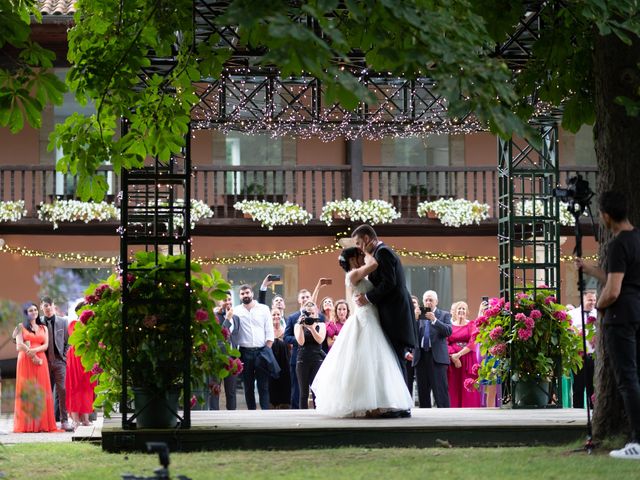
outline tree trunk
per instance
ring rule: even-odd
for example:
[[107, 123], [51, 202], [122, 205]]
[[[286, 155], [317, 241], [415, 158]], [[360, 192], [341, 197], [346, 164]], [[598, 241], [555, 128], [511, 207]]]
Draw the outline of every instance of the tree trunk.
[[[597, 191], [617, 190], [623, 192], [629, 201], [631, 223], [640, 226], [640, 181], [640, 164], [637, 160], [637, 156], [640, 151], [640, 118], [627, 116], [624, 107], [615, 104], [616, 97], [624, 96], [635, 99], [640, 85], [640, 73], [637, 66], [640, 62], [640, 43], [636, 37], [632, 45], [626, 45], [613, 35], [603, 37], [596, 34], [594, 57], [595, 99], [596, 123], [594, 128], [595, 146], [599, 172]], [[629, 431], [628, 422], [625, 415], [621, 399], [616, 387], [613, 370], [602, 340], [601, 317], [598, 322], [599, 340], [596, 347], [595, 390], [595, 404], [593, 422], [594, 438], [599, 439]], [[605, 264], [607, 247], [610, 236], [601, 229], [600, 246], [599, 250], [601, 266]], [[594, 212], [598, 211], [597, 205], [593, 205]]]

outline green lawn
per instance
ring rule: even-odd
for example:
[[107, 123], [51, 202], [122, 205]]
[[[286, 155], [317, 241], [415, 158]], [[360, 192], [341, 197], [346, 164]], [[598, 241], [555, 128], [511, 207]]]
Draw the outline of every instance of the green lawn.
[[[491, 480], [519, 478], [575, 480], [616, 478], [623, 480], [640, 477], [640, 462], [609, 459], [607, 450], [598, 450], [591, 455], [570, 452], [578, 444], [562, 447], [483, 448], [447, 449], [374, 449], [352, 448], [288, 451], [230, 451], [172, 454], [170, 470], [174, 477], [181, 473], [195, 479], [320, 479], [324, 480], [381, 478], [388, 479], [481, 479]], [[0, 470], [8, 479], [90, 479], [94, 480], [119, 479], [122, 473], [149, 475], [158, 464], [156, 455], [104, 453], [99, 446], [77, 443], [17, 444], [0, 448]]]

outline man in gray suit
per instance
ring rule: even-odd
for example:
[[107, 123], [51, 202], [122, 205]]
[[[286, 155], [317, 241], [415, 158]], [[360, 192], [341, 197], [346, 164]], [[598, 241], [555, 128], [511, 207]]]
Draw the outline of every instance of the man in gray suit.
[[68, 342], [68, 320], [67, 318], [56, 315], [54, 301], [49, 297], [46, 296], [41, 298], [41, 309], [44, 315], [41, 318], [41, 323], [47, 326], [49, 338], [47, 353], [52, 390], [53, 389], [57, 398], [57, 406], [62, 429], [66, 431], [74, 431], [73, 427], [68, 421], [68, 414], [66, 408], [66, 391], [65, 387], [66, 367], [66, 355], [69, 347]]
[[419, 319], [418, 345], [414, 351], [413, 358], [418, 390], [420, 408], [431, 408], [431, 393], [432, 390], [437, 408], [449, 408], [450, 404], [448, 388], [447, 371], [450, 361], [448, 351], [447, 339], [452, 333], [451, 313], [437, 308], [438, 298], [436, 291], [428, 290], [423, 295], [423, 305]]

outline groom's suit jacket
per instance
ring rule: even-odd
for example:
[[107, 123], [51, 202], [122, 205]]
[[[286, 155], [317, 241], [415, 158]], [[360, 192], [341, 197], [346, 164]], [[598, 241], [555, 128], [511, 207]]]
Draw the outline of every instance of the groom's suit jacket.
[[382, 328], [397, 353], [401, 354], [404, 349], [414, 348], [417, 342], [413, 307], [410, 295], [406, 287], [404, 270], [397, 254], [387, 246], [381, 243], [373, 250], [373, 255], [378, 263], [378, 268], [367, 277], [374, 286], [366, 295], [367, 299], [378, 308]]
[[66, 355], [69, 348], [68, 341], [69, 336], [68, 329], [69, 323], [67, 318], [56, 315], [54, 316], [55, 322], [55, 328], [52, 330], [50, 322], [48, 322], [44, 316], [40, 316], [40, 323], [47, 326], [49, 333], [49, 343], [47, 353], [47, 358], [52, 359], [56, 348], [65, 362], [66, 360]]

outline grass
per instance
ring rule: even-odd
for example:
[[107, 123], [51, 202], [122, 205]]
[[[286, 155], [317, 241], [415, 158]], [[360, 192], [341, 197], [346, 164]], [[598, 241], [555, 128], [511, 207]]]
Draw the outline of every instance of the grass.
[[[174, 479], [179, 474], [188, 476], [195, 480], [214, 479], [218, 480], [229, 479], [249, 480], [260, 479], [320, 479], [325, 480], [354, 479], [416, 479], [435, 478], [439, 480], [468, 478], [493, 480], [522, 478], [575, 480], [616, 478], [623, 479], [638, 478], [640, 462], [610, 459], [607, 454], [609, 447], [598, 449], [591, 455], [571, 452], [582, 445], [576, 444], [559, 447], [484, 448], [444, 449], [377, 449], [351, 448], [287, 451], [225, 451], [171, 454], [170, 471]], [[0, 448], [0, 478], [17, 479], [120, 479], [122, 473], [150, 476], [158, 464], [157, 455], [104, 453], [99, 446], [81, 443], [40, 443], [11, 445]]]

